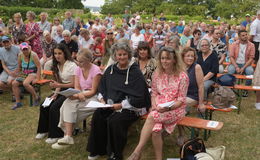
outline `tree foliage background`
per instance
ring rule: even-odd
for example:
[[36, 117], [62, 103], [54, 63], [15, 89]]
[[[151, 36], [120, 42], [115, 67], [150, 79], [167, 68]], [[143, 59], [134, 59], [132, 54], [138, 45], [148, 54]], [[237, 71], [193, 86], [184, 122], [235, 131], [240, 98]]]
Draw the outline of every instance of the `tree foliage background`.
[[35, 0], [31, 1], [27, 0], [0, 0], [0, 5], [5, 6], [22, 6], [33, 7], [48, 8], [52, 8], [69, 9], [83, 9], [84, 7], [81, 1], [85, 1], [83, 0]]
[[239, 17], [243, 16], [248, 13], [255, 14], [255, 11], [260, 8], [260, 0], [105, 0], [105, 4], [102, 7], [102, 13], [105, 14], [111, 13], [112, 14], [123, 14], [125, 9], [129, 9], [132, 13], [137, 12], [144, 12], [148, 14], [154, 14], [154, 13], [158, 14], [164, 11], [164, 14], [183, 15], [187, 15], [192, 16], [196, 15], [203, 16], [210, 16], [215, 17], [220, 16], [226, 18], [230, 18], [231, 14], [235, 17]]

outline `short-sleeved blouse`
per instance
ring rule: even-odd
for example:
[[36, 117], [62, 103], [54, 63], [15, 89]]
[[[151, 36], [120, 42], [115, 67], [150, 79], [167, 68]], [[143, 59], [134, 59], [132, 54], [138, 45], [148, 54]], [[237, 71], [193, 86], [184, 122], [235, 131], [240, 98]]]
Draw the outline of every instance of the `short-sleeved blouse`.
[[172, 101], [181, 101], [182, 105], [179, 107], [170, 111], [160, 113], [157, 111], [153, 111], [149, 113], [153, 116], [155, 123], [155, 127], [154, 125], [153, 130], [154, 132], [158, 132], [164, 129], [169, 133], [172, 133], [177, 123], [181, 118], [185, 116], [186, 99], [187, 91], [189, 84], [189, 80], [187, 74], [184, 72], [182, 72], [178, 75], [171, 75], [164, 73], [159, 73], [156, 71], [153, 76], [152, 81], [152, 97], [155, 101], [155, 105], [157, 106], [160, 104]]
[[90, 69], [88, 75], [87, 79], [84, 78], [83, 73], [81, 68], [77, 66], [75, 70], [75, 77], [76, 75], [79, 79], [79, 83], [80, 83], [81, 90], [88, 90], [92, 88], [92, 82], [95, 76], [99, 74], [103, 74], [102, 73], [99, 67], [93, 64], [92, 64]]
[[62, 83], [70, 83], [71, 81], [71, 76], [75, 75], [74, 73], [76, 66], [75, 62], [67, 60], [64, 64], [62, 72], [59, 67], [58, 65], [60, 80], [61, 78]]

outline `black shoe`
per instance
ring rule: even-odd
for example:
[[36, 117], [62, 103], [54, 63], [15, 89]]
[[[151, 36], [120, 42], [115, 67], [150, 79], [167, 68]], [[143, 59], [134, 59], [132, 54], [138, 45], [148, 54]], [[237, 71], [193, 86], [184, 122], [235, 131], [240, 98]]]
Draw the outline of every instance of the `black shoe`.
[[248, 97], [248, 91], [243, 91], [242, 93], [242, 97]]
[[0, 90], [0, 94], [3, 94], [3, 90]]

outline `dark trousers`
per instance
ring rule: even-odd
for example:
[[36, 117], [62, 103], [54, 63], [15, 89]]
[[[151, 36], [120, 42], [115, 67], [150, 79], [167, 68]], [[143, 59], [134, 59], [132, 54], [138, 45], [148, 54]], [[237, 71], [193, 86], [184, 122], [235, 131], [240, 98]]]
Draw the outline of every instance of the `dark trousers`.
[[89, 137], [87, 147], [87, 151], [93, 154], [98, 155], [103, 155], [108, 154], [109, 156], [113, 154], [118, 159], [122, 160], [123, 158], [123, 150], [127, 142], [127, 135], [129, 126], [133, 123], [138, 119], [138, 117], [135, 113], [135, 112], [127, 110], [123, 110], [122, 112], [115, 112], [111, 110], [106, 109], [97, 109], [94, 113], [92, 119], [91, 127], [91, 131]]
[[49, 107], [43, 107], [41, 104], [40, 109], [40, 114], [39, 118], [38, 127], [37, 133], [44, 133], [48, 132], [48, 137], [51, 138], [59, 138], [64, 136], [64, 134], [63, 132], [58, 126], [60, 115], [60, 109], [63, 103], [66, 99], [67, 98], [61, 95], [58, 95], [56, 99], [51, 103]]
[[0, 75], [2, 73], [3, 69], [1, 61], [0, 62]]
[[253, 43], [255, 47], [255, 56], [254, 61], [255, 59], [255, 63], [256, 65], [259, 59], [259, 49], [258, 51], [260, 42], [254, 42], [253, 40]]

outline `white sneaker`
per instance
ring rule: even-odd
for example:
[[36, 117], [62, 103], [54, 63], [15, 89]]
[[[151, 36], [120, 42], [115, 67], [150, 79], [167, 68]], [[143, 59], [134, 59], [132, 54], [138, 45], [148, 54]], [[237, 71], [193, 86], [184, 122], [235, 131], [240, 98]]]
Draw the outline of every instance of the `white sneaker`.
[[59, 139], [57, 143], [60, 145], [67, 145], [74, 144], [74, 139], [70, 136], [65, 136], [61, 139]]
[[101, 156], [98, 155], [94, 156], [90, 156], [89, 154], [88, 159], [89, 160], [95, 160], [99, 158]]
[[38, 139], [42, 139], [47, 136], [47, 133], [38, 133], [35, 138]]
[[52, 149], [64, 149], [70, 146], [68, 145], [59, 145], [58, 142], [54, 144], [52, 144]]
[[47, 138], [45, 141], [46, 143], [51, 144], [56, 143], [58, 140], [58, 138]]

